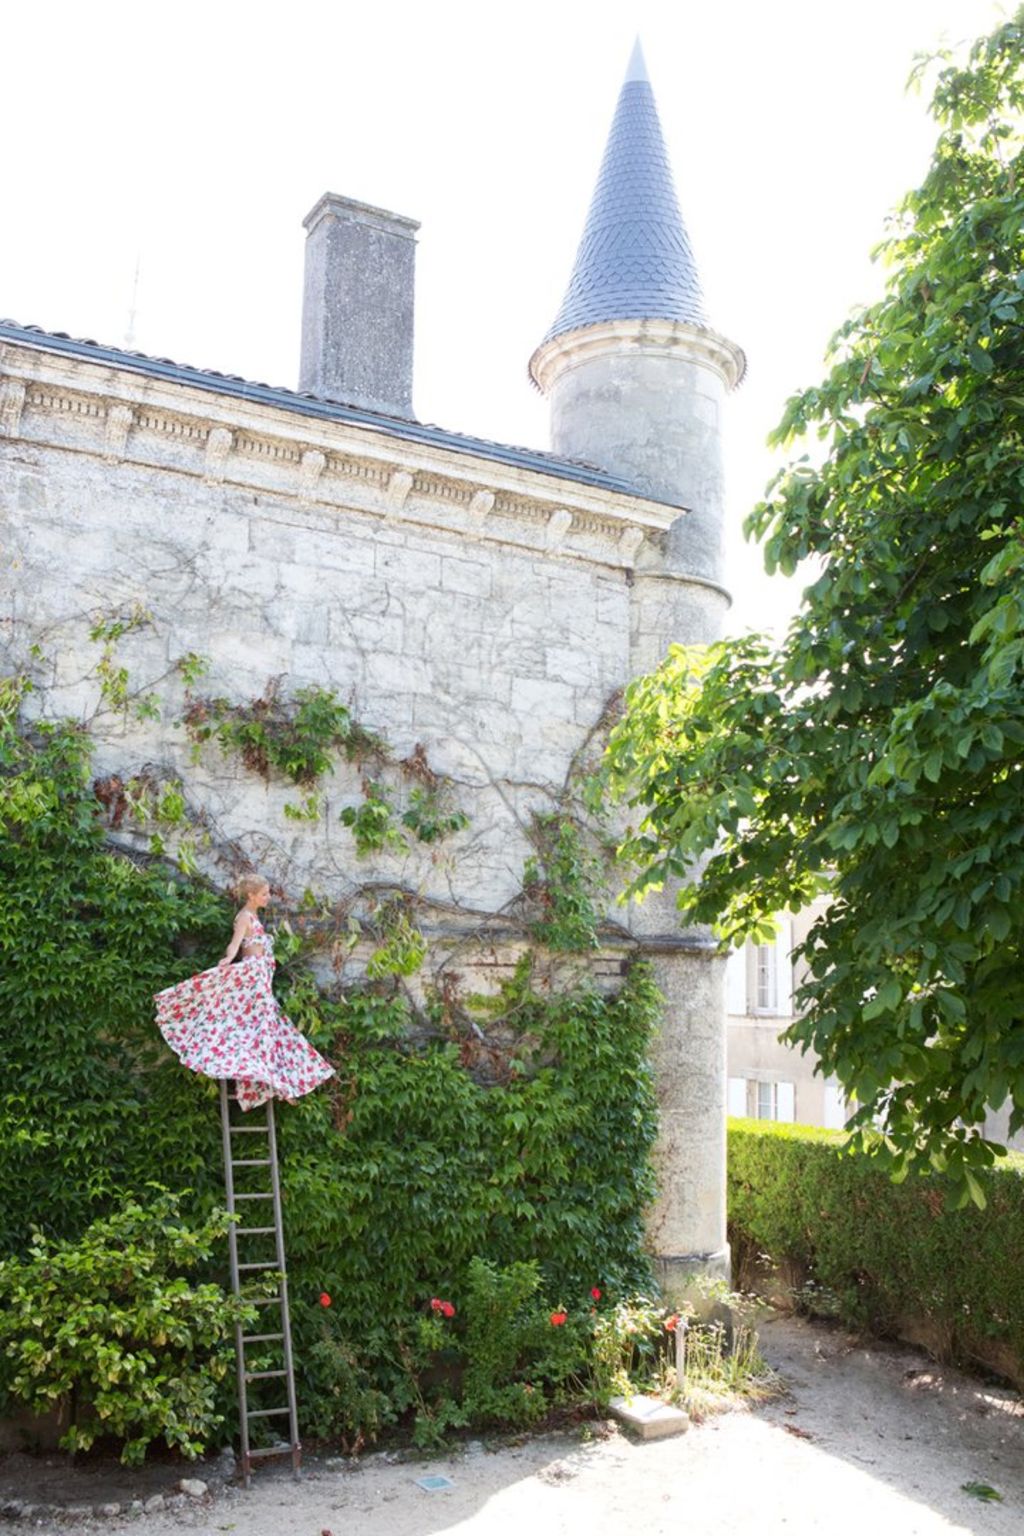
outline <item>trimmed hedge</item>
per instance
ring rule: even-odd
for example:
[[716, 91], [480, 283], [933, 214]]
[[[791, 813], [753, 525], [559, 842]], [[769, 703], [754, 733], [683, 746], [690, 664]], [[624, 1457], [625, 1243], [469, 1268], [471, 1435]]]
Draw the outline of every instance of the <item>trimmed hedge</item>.
[[845, 1147], [846, 1133], [795, 1125], [731, 1119], [728, 1138], [728, 1187], [730, 1230], [739, 1281], [757, 1288], [766, 1267], [788, 1269], [795, 1282], [823, 1287], [842, 1320], [877, 1333], [923, 1343], [941, 1358], [980, 1361], [1024, 1386], [1024, 1156], [1012, 1154], [978, 1176], [988, 1200], [984, 1211], [973, 1205], [953, 1211], [941, 1176], [912, 1177], [897, 1185], [879, 1162]]

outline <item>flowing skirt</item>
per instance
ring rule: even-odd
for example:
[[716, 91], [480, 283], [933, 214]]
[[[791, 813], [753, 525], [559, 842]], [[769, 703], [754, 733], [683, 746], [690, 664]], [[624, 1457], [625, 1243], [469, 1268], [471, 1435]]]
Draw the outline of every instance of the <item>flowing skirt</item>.
[[165, 1040], [186, 1067], [215, 1079], [234, 1079], [241, 1109], [249, 1110], [274, 1097], [292, 1101], [316, 1088], [335, 1071], [281, 1011], [272, 991], [273, 960], [258, 956], [243, 961], [203, 971], [155, 995], [157, 1024]]

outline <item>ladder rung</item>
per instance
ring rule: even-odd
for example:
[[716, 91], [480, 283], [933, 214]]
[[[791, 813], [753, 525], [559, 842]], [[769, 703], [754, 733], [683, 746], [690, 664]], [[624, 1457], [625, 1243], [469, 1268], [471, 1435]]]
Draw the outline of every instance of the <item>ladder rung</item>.
[[254, 1381], [258, 1380], [285, 1377], [288, 1373], [283, 1369], [253, 1372], [245, 1372], [246, 1381]]
[[263, 1458], [274, 1456], [290, 1454], [294, 1450], [298, 1450], [300, 1446], [287, 1443], [281, 1443], [274, 1446], [254, 1449], [250, 1450], [249, 1455], [250, 1459]]
[[265, 1191], [267, 1192], [243, 1193], [236, 1193], [234, 1196], [235, 1201], [246, 1200], [273, 1199], [273, 1191]]
[[258, 1307], [265, 1306], [281, 1305], [281, 1296], [277, 1296], [260, 1298], [241, 1298], [245, 1304]]
[[277, 1416], [289, 1414], [290, 1410], [288, 1406], [284, 1407], [246, 1411], [246, 1418]]
[[243, 1134], [255, 1134], [268, 1135], [269, 1133], [267, 1126], [233, 1126], [229, 1128], [230, 1135]]
[[245, 1271], [264, 1270], [275, 1270], [279, 1267], [276, 1261], [262, 1261], [260, 1262], [252, 1262], [237, 1265], [239, 1272]]
[[247, 1336], [242, 1335], [242, 1344], [249, 1344], [263, 1342], [280, 1341], [284, 1339], [283, 1331], [276, 1333], [267, 1333]]
[[232, 1168], [254, 1166], [270, 1166], [272, 1161], [268, 1158], [266, 1159], [238, 1159], [232, 1161]]
[[272, 1226], [263, 1226], [265, 1227], [247, 1228], [236, 1228], [236, 1236], [249, 1235], [259, 1235], [272, 1234], [276, 1232], [276, 1228]]

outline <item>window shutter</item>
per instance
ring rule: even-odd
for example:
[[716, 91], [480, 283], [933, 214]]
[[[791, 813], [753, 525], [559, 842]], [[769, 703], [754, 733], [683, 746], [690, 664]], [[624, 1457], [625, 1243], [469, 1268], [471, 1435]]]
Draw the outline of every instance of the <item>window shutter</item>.
[[748, 1114], [747, 1089], [747, 1080], [743, 1078], [737, 1078], [729, 1077], [727, 1087], [727, 1114], [732, 1117], [746, 1118]]
[[842, 1129], [845, 1124], [846, 1115], [845, 1100], [839, 1083], [834, 1079], [827, 1079], [825, 1083], [824, 1098], [824, 1124], [826, 1128], [835, 1129]]
[[795, 1087], [793, 1083], [780, 1081], [777, 1085], [777, 1121], [794, 1123], [795, 1117]]
[[730, 1015], [745, 1015], [749, 1012], [747, 997], [747, 952], [745, 945], [730, 951], [726, 961], [726, 1012]]
[[780, 1015], [789, 1016], [792, 1012], [792, 977], [793, 973], [792, 958], [793, 939], [792, 934], [792, 919], [787, 913], [779, 917], [779, 932], [776, 938], [776, 983], [777, 1011]]

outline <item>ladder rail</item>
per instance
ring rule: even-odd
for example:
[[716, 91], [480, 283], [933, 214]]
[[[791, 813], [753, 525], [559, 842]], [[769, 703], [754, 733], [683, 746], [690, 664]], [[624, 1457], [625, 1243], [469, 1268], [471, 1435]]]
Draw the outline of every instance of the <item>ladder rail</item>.
[[[273, 1225], [245, 1229], [232, 1220], [228, 1233], [230, 1278], [233, 1294], [240, 1299], [242, 1275], [261, 1270], [277, 1270], [277, 1295], [251, 1299], [255, 1307], [277, 1306], [280, 1313], [279, 1332], [247, 1335], [240, 1320], [235, 1323], [235, 1345], [239, 1408], [241, 1465], [244, 1487], [250, 1487], [253, 1460], [267, 1456], [291, 1453], [293, 1476], [300, 1476], [301, 1455], [290, 1321], [282, 1204], [273, 1098], [266, 1100], [264, 1126], [232, 1126], [229, 1106], [237, 1094], [230, 1094], [226, 1078], [220, 1084], [222, 1132], [227, 1208], [232, 1217], [239, 1215], [238, 1202], [245, 1200], [271, 1200]], [[291, 1443], [265, 1448], [252, 1448], [249, 1430], [251, 1420], [272, 1418], [288, 1414]], [[274, 1408], [249, 1408], [248, 1382], [273, 1378], [285, 1378], [288, 1405]], [[265, 1340], [282, 1343], [283, 1370], [249, 1371], [246, 1364], [245, 1347]], [[238, 1241], [241, 1236], [262, 1236], [274, 1234], [276, 1261], [240, 1262]], [[270, 1190], [236, 1192], [234, 1180], [235, 1169], [249, 1167], [270, 1167]], [[232, 1138], [240, 1134], [261, 1134], [267, 1136], [267, 1158], [234, 1157]]]
[[266, 1111], [270, 1157], [276, 1247], [280, 1277], [281, 1315], [281, 1329], [284, 1335], [282, 1349], [285, 1368], [291, 1442], [291, 1455], [293, 1474], [298, 1479], [301, 1463], [301, 1444], [299, 1433], [291, 1334], [286, 1261], [274, 1105], [272, 1098], [267, 1100]]
[[[240, 1318], [235, 1319], [235, 1346], [239, 1412], [240, 1449], [244, 1485], [248, 1488], [250, 1477], [250, 1461], [243, 1325]], [[237, 1215], [231, 1147], [230, 1105], [227, 1080], [220, 1079], [220, 1095], [226, 1200], [228, 1213], [232, 1218]], [[237, 1301], [241, 1295], [236, 1221], [231, 1219], [228, 1231], [229, 1265], [232, 1291]]]

